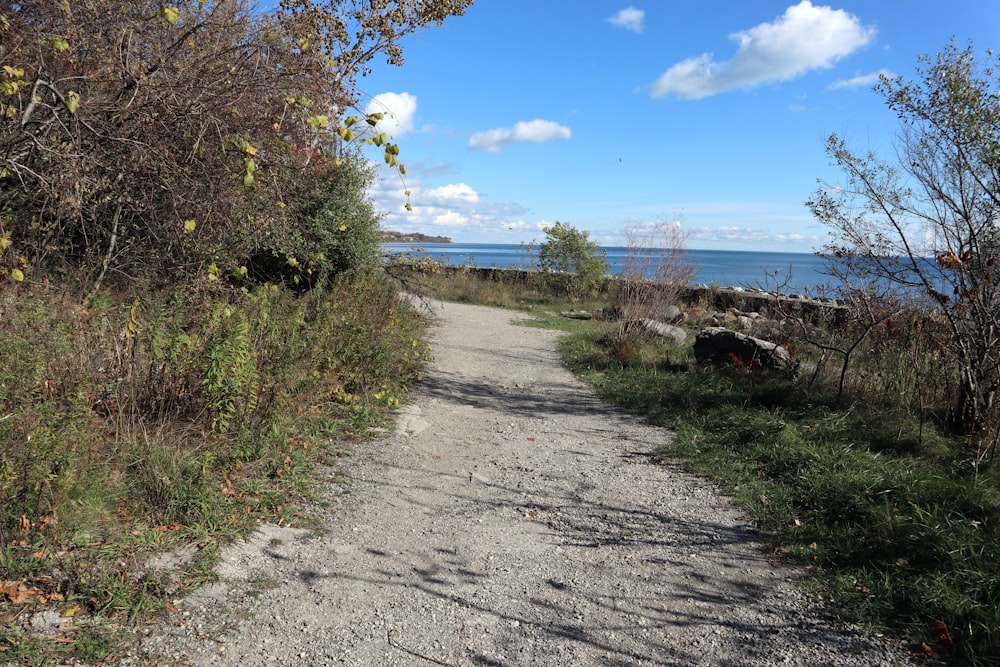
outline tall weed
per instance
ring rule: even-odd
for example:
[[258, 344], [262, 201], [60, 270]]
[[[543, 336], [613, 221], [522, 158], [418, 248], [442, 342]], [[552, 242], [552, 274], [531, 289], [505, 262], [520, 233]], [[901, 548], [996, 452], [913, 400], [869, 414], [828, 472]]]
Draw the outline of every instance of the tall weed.
[[187, 579], [181, 572], [173, 584], [152, 582], [142, 571], [146, 555], [174, 542], [195, 541], [204, 547], [238, 536], [259, 520], [294, 521], [303, 518], [295, 503], [312, 494], [309, 469], [335, 453], [338, 439], [364, 437], [366, 428], [384, 421], [419, 375], [429, 356], [422, 323], [382, 274], [343, 275], [323, 286], [299, 295], [270, 285], [241, 291], [208, 283], [168, 291], [100, 292], [86, 310], [42, 287], [0, 291], [0, 533], [0, 579], [30, 583], [37, 576], [46, 582], [28, 602], [58, 598], [83, 607], [83, 613], [144, 615]]

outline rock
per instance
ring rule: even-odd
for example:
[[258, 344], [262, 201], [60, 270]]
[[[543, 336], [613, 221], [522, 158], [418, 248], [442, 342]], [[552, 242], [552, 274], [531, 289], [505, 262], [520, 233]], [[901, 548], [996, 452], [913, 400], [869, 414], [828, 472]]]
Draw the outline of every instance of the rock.
[[800, 361], [792, 357], [786, 348], [773, 343], [721, 327], [708, 327], [696, 335], [694, 345], [695, 358], [699, 361], [708, 361], [717, 365], [731, 365], [736, 363], [747, 368], [764, 368], [791, 377], [798, 376]]
[[742, 331], [749, 331], [753, 329], [754, 325], [754, 320], [746, 315], [739, 315], [737, 318], [737, 324]]
[[659, 318], [663, 321], [675, 324], [684, 318], [681, 310], [677, 305], [671, 304], [663, 308], [663, 312], [659, 314]]
[[646, 318], [638, 321], [638, 325], [644, 331], [659, 337], [670, 340], [676, 345], [682, 345], [686, 340], [687, 335], [683, 328], [655, 320]]

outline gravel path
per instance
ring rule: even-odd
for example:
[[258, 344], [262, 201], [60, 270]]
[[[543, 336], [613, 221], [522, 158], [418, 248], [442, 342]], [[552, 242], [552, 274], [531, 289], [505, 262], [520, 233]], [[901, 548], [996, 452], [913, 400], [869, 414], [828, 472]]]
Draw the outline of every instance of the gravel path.
[[519, 316], [508, 311], [453, 304], [435, 304], [434, 361], [392, 437], [363, 445], [335, 474], [348, 477], [347, 493], [332, 482], [324, 532], [266, 527], [251, 541], [228, 550], [220, 570], [222, 582], [186, 599], [166, 624], [152, 628], [130, 664], [255, 665], [454, 666], [687, 665], [902, 665], [905, 653], [883, 639], [832, 629], [792, 583], [793, 570], [772, 567], [737, 511], [708, 484], [672, 466], [653, 465], [646, 455], [672, 435], [600, 403], [591, 391], [561, 366], [555, 349], [558, 333], [511, 324]]

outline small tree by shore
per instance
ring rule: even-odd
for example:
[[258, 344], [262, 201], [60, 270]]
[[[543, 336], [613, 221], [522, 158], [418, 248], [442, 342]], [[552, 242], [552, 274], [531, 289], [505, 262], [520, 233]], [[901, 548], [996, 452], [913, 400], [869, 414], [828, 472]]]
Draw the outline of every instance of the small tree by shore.
[[955, 432], [970, 436], [983, 454], [998, 431], [995, 408], [1000, 385], [1000, 266], [1000, 165], [1000, 78], [995, 69], [997, 57], [990, 51], [979, 61], [970, 46], [961, 51], [953, 40], [939, 55], [921, 57], [917, 83], [883, 76], [876, 89], [902, 121], [895, 158], [881, 159], [873, 151], [855, 152], [836, 134], [827, 139], [827, 152], [846, 177], [844, 185], [822, 186], [808, 204], [816, 218], [831, 228], [835, 241], [825, 249], [857, 283], [889, 285], [924, 299], [948, 330], [933, 342], [945, 355], [940, 372], [954, 375], [956, 389], [949, 423]]
[[588, 230], [579, 230], [570, 224], [558, 222], [545, 230], [546, 238], [538, 247], [538, 266], [542, 273], [541, 278], [543, 285], [553, 293], [567, 296], [574, 299], [595, 294], [604, 282], [609, 268], [605, 253], [596, 241], [590, 240]]

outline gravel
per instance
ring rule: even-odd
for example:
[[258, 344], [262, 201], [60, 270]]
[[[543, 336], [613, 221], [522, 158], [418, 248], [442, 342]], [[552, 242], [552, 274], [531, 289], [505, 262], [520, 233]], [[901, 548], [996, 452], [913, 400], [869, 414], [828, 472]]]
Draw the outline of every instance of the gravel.
[[556, 349], [557, 333], [513, 324], [518, 314], [484, 307], [434, 303], [433, 361], [411, 404], [401, 409], [395, 432], [361, 446], [339, 468], [331, 469], [321, 531], [265, 526], [250, 540], [226, 549], [219, 570], [221, 581], [184, 599], [166, 620], [148, 628], [122, 666], [157, 664], [241, 666], [499, 666], [794, 665], [905, 665], [907, 656], [899, 643], [824, 622], [823, 608], [796, 588], [794, 568], [772, 566], [738, 510], [710, 484], [673, 466], [653, 464], [647, 455], [673, 435], [601, 403], [590, 389], [561, 366]]

